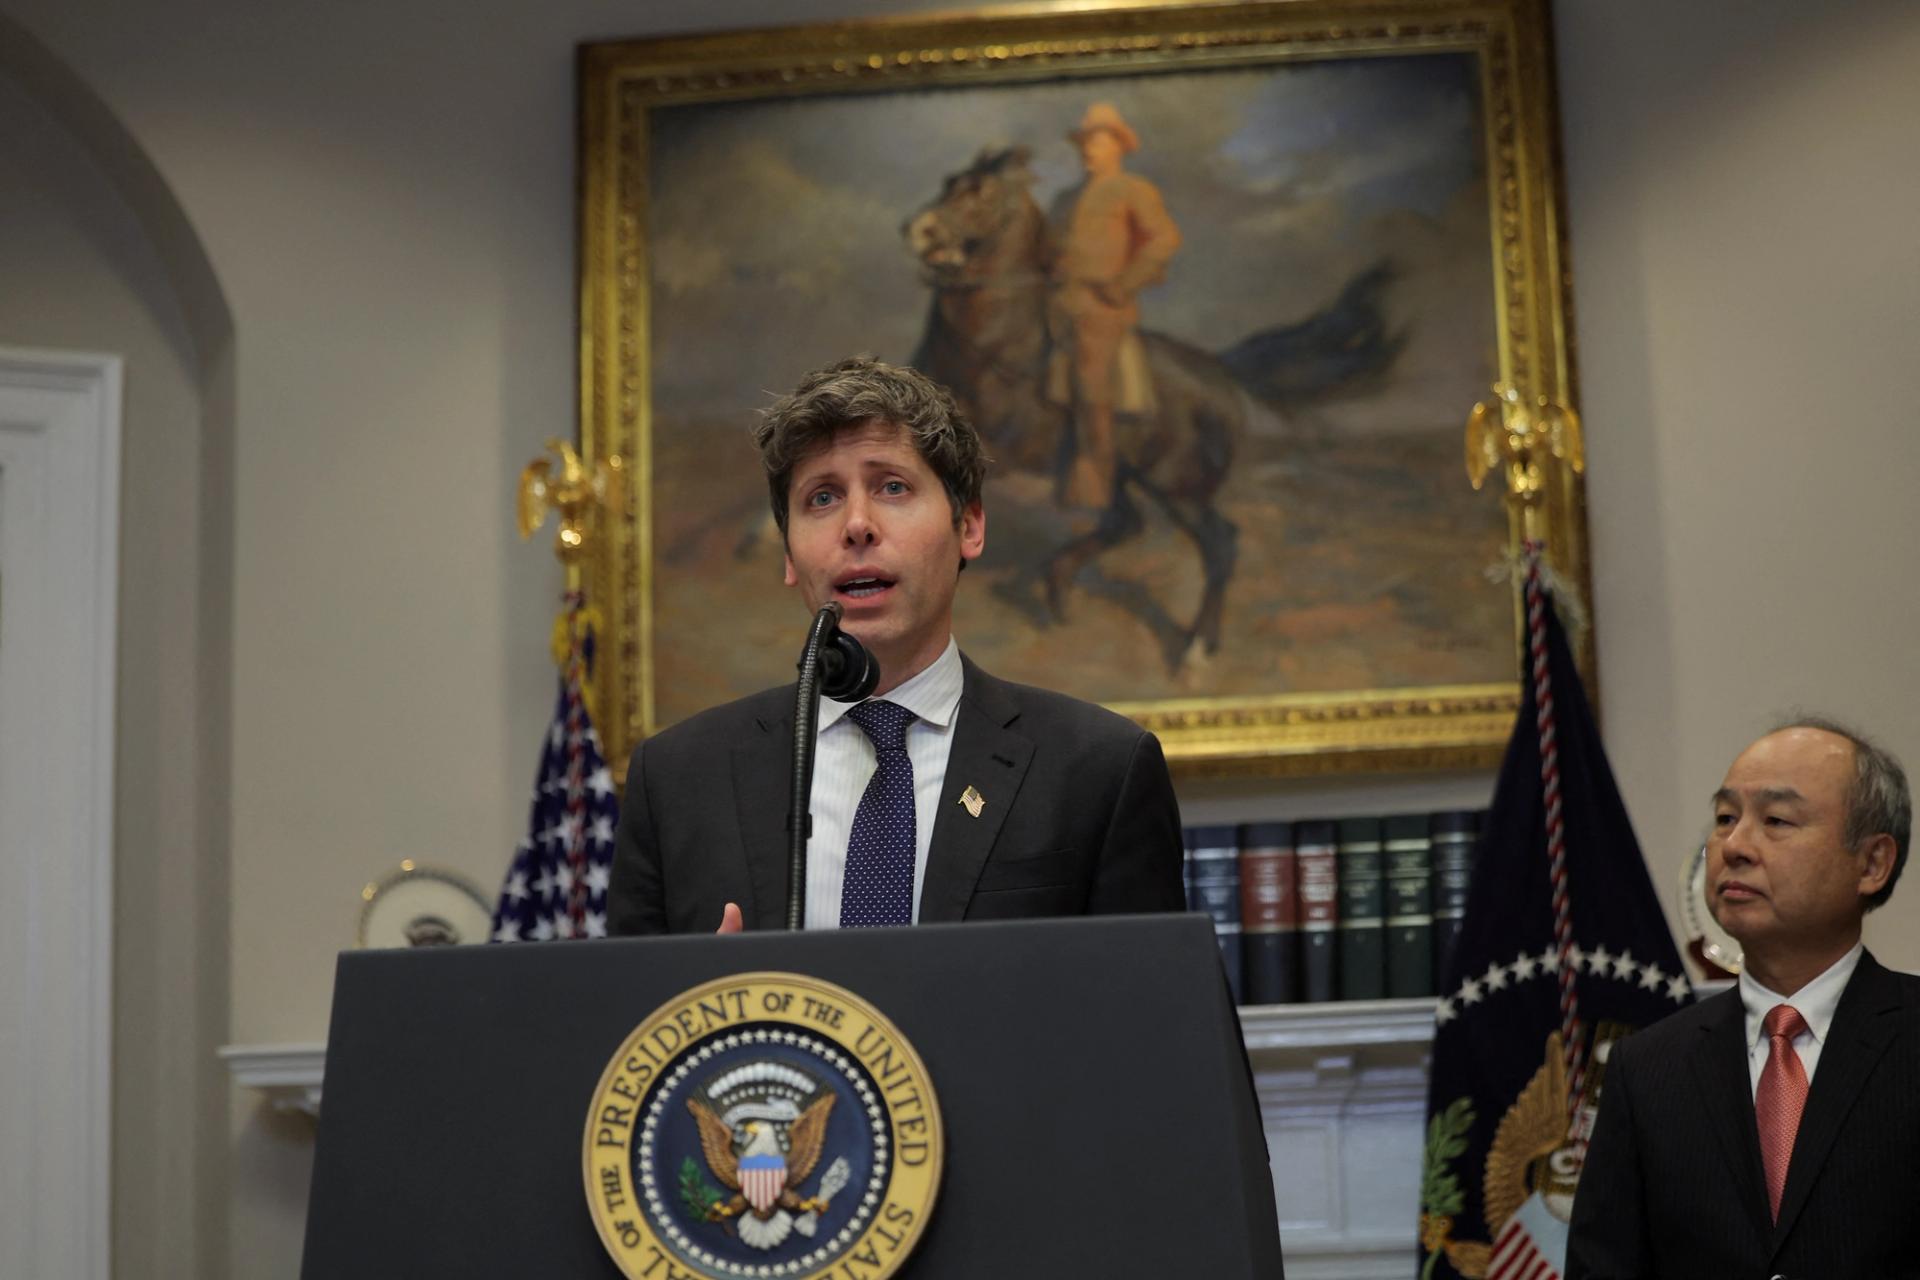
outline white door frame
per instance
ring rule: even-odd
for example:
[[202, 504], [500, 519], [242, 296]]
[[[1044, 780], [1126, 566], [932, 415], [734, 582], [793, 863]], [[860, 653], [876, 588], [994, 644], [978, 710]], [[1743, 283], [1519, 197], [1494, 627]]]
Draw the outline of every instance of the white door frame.
[[122, 364], [116, 356], [0, 348], [0, 1029], [0, 1272], [7, 1276], [108, 1277], [110, 1273], [113, 780]]

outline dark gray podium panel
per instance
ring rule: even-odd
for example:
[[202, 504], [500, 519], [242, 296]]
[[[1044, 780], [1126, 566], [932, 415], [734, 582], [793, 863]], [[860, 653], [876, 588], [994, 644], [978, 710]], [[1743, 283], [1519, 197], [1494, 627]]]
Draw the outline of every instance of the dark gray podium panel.
[[618, 1278], [592, 1226], [582, 1183], [582, 1135], [592, 1090], [623, 1039], [658, 1006], [687, 988], [728, 974], [773, 968], [814, 976], [856, 991], [895, 1023], [924, 1059], [943, 1111], [949, 1148], [934, 1217], [902, 1276], [917, 1280], [1035, 1277], [1281, 1277], [1276, 1215], [1258, 1109], [1211, 927], [1203, 916], [1100, 919], [344, 953], [339, 960], [303, 1268], [305, 1280], [375, 1280], [380, 1277]]

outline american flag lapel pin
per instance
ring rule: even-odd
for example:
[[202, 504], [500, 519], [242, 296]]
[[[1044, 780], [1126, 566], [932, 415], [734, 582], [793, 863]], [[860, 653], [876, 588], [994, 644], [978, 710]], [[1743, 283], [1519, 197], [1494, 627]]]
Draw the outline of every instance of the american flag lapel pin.
[[985, 804], [984, 798], [973, 785], [969, 785], [959, 799], [959, 803], [965, 807], [971, 817], [976, 818], [980, 816]]

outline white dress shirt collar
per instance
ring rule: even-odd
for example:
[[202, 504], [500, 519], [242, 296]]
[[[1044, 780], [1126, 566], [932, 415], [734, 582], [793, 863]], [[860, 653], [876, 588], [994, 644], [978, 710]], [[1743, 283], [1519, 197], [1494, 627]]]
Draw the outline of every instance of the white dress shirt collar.
[[[932, 663], [883, 696], [884, 700], [894, 703], [913, 713], [920, 722], [944, 729], [951, 721], [961, 696], [963, 684], [963, 669], [956, 641], [950, 636], [947, 646]], [[854, 704], [823, 698], [821, 702], [818, 729], [823, 733], [844, 717]]]
[[1738, 984], [1744, 1007], [1748, 1045], [1764, 1046], [1763, 1020], [1770, 1010], [1780, 1004], [1789, 1004], [1800, 1013], [1816, 1043], [1825, 1045], [1839, 1001], [1863, 954], [1863, 943], [1856, 943], [1849, 951], [1825, 971], [1789, 997], [1767, 989], [1746, 970], [1741, 973]]

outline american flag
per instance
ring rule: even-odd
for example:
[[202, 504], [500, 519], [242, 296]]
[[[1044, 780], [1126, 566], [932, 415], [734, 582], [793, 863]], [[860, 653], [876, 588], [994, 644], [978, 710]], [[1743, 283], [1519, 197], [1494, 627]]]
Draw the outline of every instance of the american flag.
[[545, 739], [530, 808], [528, 832], [517, 847], [492, 918], [492, 938], [496, 943], [606, 936], [606, 900], [618, 813], [618, 796], [582, 696], [582, 680], [591, 652], [591, 633], [584, 624], [577, 596], [571, 602], [568, 634], [577, 637], [563, 669], [555, 712]]
[[[1517, 1213], [1495, 1241], [1487, 1274], [1488, 1280], [1559, 1280], [1560, 1270], [1557, 1260], [1564, 1257], [1564, 1243], [1558, 1245], [1552, 1258], [1542, 1250], [1541, 1243]], [[1550, 1241], [1563, 1233], [1549, 1229], [1538, 1234]]]

